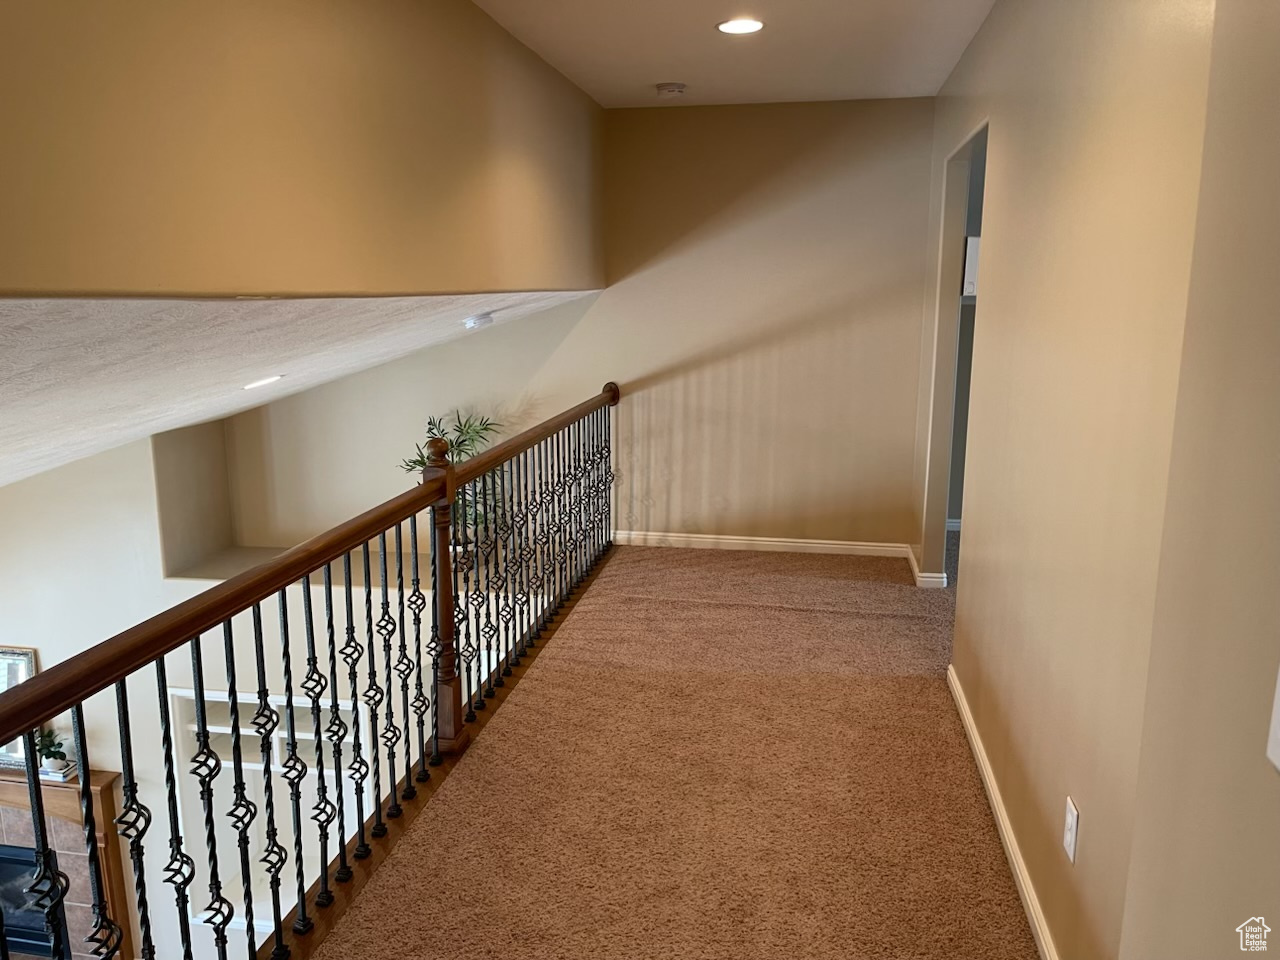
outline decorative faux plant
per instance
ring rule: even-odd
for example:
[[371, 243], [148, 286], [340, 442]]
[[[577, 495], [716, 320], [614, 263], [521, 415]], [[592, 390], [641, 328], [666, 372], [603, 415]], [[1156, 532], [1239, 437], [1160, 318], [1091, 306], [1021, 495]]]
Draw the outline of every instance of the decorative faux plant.
[[67, 756], [63, 748], [64, 744], [59, 734], [51, 728], [43, 729], [37, 736], [35, 743], [37, 752], [42, 760], [48, 760], [67, 761]]
[[[451, 424], [446, 418], [428, 417], [425, 440], [444, 439], [449, 442], [449, 460], [455, 464], [471, 458], [487, 447], [503, 425], [489, 417], [469, 414], [464, 417], [459, 411], [453, 411]], [[477, 482], [476, 491], [460, 489], [457, 495], [462, 524], [456, 540], [463, 545], [471, 542], [470, 528], [477, 528], [491, 521], [501, 508], [493, 484], [481, 484]], [[415, 444], [416, 456], [402, 460], [401, 468], [406, 472], [419, 474], [429, 465], [425, 444]]]
[[[445, 418], [428, 417], [425, 440], [442, 438], [449, 442], [451, 462], [456, 463], [471, 458], [484, 449], [503, 425], [489, 418], [475, 415], [462, 416], [460, 412], [454, 411], [452, 424], [446, 424]], [[416, 455], [401, 462], [402, 469], [410, 473], [420, 473], [428, 466], [427, 455], [424, 444], [416, 444]]]

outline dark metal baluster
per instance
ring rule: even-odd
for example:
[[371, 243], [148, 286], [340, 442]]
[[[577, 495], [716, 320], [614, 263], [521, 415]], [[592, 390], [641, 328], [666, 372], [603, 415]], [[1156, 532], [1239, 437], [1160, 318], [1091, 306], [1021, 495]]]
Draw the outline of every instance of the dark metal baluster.
[[472, 722], [476, 720], [472, 698], [471, 663], [476, 654], [471, 640], [469, 596], [467, 589], [469, 567], [473, 564], [467, 524], [468, 502], [468, 488], [464, 485], [457, 493], [458, 508], [452, 511], [450, 535], [451, 547], [456, 553], [455, 561], [452, 565], [455, 630], [455, 662], [461, 662], [467, 711], [463, 722]]
[[92, 943], [92, 956], [110, 957], [118, 956], [124, 935], [106, 907], [106, 893], [102, 877], [102, 866], [97, 855], [97, 824], [93, 815], [93, 790], [88, 773], [91, 769], [88, 760], [88, 741], [84, 735], [84, 704], [79, 703], [72, 707], [72, 738], [76, 743], [76, 750], [83, 773], [81, 777], [81, 816], [84, 826], [84, 851], [88, 856], [88, 891], [93, 902], [93, 927], [83, 942]]
[[[307, 671], [299, 687], [309, 697], [314, 742], [316, 778], [316, 802], [313, 806], [311, 818], [317, 827], [320, 852], [320, 866], [319, 887], [314, 904], [321, 908], [329, 906], [335, 901], [329, 886], [329, 830], [337, 815], [336, 806], [329, 800], [324, 759], [324, 740], [322, 734], [322, 711], [321, 700], [328, 687], [328, 681], [320, 670], [315, 643], [311, 578], [309, 574], [303, 577], [303, 590]], [[326, 606], [331, 652], [333, 649], [332, 608], [328, 592], [328, 583], [326, 578]], [[336, 673], [336, 661], [332, 665]], [[330, 571], [327, 564], [324, 572]]]
[[[324, 589], [324, 617], [325, 649], [329, 656], [329, 722], [325, 724], [324, 735], [329, 741], [329, 750], [333, 757], [333, 784], [334, 818], [338, 825], [338, 869], [333, 872], [334, 883], [345, 883], [355, 875], [347, 861], [347, 792], [342, 785], [342, 744], [347, 738], [347, 726], [338, 703], [338, 637], [333, 618], [333, 563], [325, 563], [323, 579]], [[347, 622], [351, 624], [351, 563], [346, 566], [347, 580]], [[351, 776], [356, 789], [356, 804], [360, 803], [360, 783], [353, 772]], [[361, 717], [352, 709], [352, 727], [356, 727]], [[357, 760], [360, 741], [356, 736], [354, 748]], [[357, 825], [362, 818], [356, 813]], [[352, 769], [356, 768], [356, 763], [352, 761]]]
[[144, 839], [152, 820], [151, 811], [138, 799], [138, 788], [134, 767], [127, 685], [125, 679], [116, 683], [117, 714], [120, 737], [122, 768], [122, 809], [115, 821], [119, 834], [127, 840], [134, 877], [135, 895], [141, 935], [141, 960], [154, 960], [155, 954], [144, 869]]
[[265, 851], [259, 860], [267, 869], [272, 903], [272, 916], [274, 927], [274, 946], [271, 954], [272, 960], [283, 960], [290, 952], [284, 940], [280, 895], [280, 874], [288, 859], [286, 851], [279, 843], [274, 807], [272, 765], [273, 747], [272, 738], [279, 724], [279, 715], [269, 702], [260, 604], [253, 604], [252, 611], [258, 690], [257, 708], [251, 722], [260, 740], [263, 774], [263, 811], [265, 823]]
[[233, 803], [227, 814], [237, 832], [239, 857], [246, 927], [247, 954], [250, 960], [256, 956], [256, 928], [254, 924], [254, 900], [252, 886], [252, 869], [249, 832], [257, 814], [257, 807], [247, 796], [244, 776], [233, 628], [232, 621], [223, 622], [224, 653], [228, 691], [229, 719], [233, 773]]
[[415, 671], [415, 662], [408, 654], [406, 624], [406, 598], [404, 585], [402, 522], [398, 522], [395, 527], [396, 581], [398, 617], [397, 624], [399, 643], [395, 671], [401, 682], [401, 695], [404, 753], [404, 787], [400, 798], [406, 800], [414, 799], [417, 793], [412, 776], [413, 771], [412, 750], [413, 742], [411, 722], [411, 703], [409, 682]]
[[11, 960], [7, 936], [5, 929], [3, 909], [0, 909], [0, 960]]
[[502, 597], [498, 612], [502, 627], [502, 646], [505, 653], [505, 661], [502, 677], [511, 676], [513, 664], [518, 665], [519, 661], [516, 650], [517, 640], [513, 633], [515, 615], [512, 584], [512, 567], [513, 551], [512, 547], [513, 519], [512, 515], [514, 483], [508, 484], [508, 474], [513, 464], [509, 462], [498, 469], [497, 525], [498, 541], [494, 549], [500, 560], [499, 578]]
[[603, 462], [602, 453], [603, 431], [603, 417], [609, 408], [602, 408], [593, 416], [592, 459], [592, 525], [593, 563], [603, 555], [603, 545], [601, 515], [601, 507], [603, 479]]
[[[348, 669], [348, 680], [352, 703], [352, 761], [348, 768], [348, 773], [353, 784], [356, 808], [357, 845], [354, 850], [354, 858], [358, 860], [369, 857], [372, 851], [366, 839], [364, 805], [364, 786], [370, 769], [362, 754], [359, 711], [357, 705], [359, 693], [358, 666], [365, 650], [357, 640], [354, 612], [351, 562], [349, 551], [343, 558], [345, 589], [345, 610], [346, 616], [345, 641], [340, 653]], [[337, 684], [333, 683], [334, 710], [336, 715]], [[373, 721], [371, 717], [370, 726], [370, 743], [374, 743]], [[350, 879], [351, 873], [344, 877], [339, 875], [340, 880]], [[345, 847], [345, 831], [340, 842]], [[368, 579], [366, 558], [366, 584]]]
[[[370, 731], [369, 744], [372, 763], [372, 783], [374, 791], [374, 824], [370, 834], [375, 838], [385, 837], [387, 828], [383, 820], [380, 754], [377, 732], [378, 712], [385, 697], [384, 689], [377, 683], [376, 650], [374, 645], [375, 623], [373, 616], [372, 586], [369, 543], [362, 544], [362, 556], [365, 585], [365, 609], [368, 680], [363, 698], [370, 712]], [[395, 786], [393, 781], [391, 789], [394, 793]]]
[[[194, 860], [184, 852], [179, 816], [166, 669], [163, 657], [155, 661], [162, 740], [163, 757], [170, 835], [170, 856], [163, 870], [165, 882], [173, 886], [183, 960], [192, 960], [192, 949], [189, 916], [189, 899], [187, 891], [194, 877]], [[34, 756], [33, 744], [28, 744], [28, 758]], [[55, 945], [52, 955], [56, 956], [60, 953]], [[33, 816], [36, 799], [33, 797]]]
[[585, 530], [583, 511], [585, 504], [583, 480], [584, 476], [582, 460], [582, 441], [583, 423], [580, 419], [570, 427], [570, 439], [572, 450], [572, 487], [573, 507], [571, 516], [572, 524], [572, 586], [577, 587], [585, 573], [583, 545]]
[[200, 799], [204, 814], [207, 852], [206, 856], [210, 898], [204, 922], [212, 928], [216, 954], [222, 960], [227, 957], [227, 927], [235, 912], [222, 891], [216, 840], [216, 820], [214, 798], [214, 782], [222, 768], [221, 759], [211, 746], [208, 727], [201, 637], [197, 636], [189, 642], [193, 676], [196, 753], [192, 756], [190, 772], [199, 784]]
[[568, 567], [569, 549], [568, 545], [569, 515], [568, 488], [566, 471], [567, 449], [565, 430], [561, 430], [555, 436], [556, 481], [555, 485], [557, 500], [556, 543], [557, 576], [556, 589], [556, 607], [557, 611], [562, 607], [567, 596], [569, 584]]
[[301, 808], [301, 784], [308, 772], [306, 764], [298, 755], [293, 693], [290, 639], [287, 611], [287, 590], [280, 590], [277, 595], [281, 641], [282, 674], [285, 696], [284, 708], [286, 739], [286, 757], [281, 770], [281, 775], [289, 785], [297, 900], [295, 920], [291, 926], [293, 933], [303, 936], [314, 927], [307, 911], [305, 868], [303, 856], [303, 818]]
[[485, 652], [484, 660], [488, 683], [485, 692], [486, 697], [491, 698], [496, 695], [495, 678], [498, 686], [502, 684], [499, 671], [500, 650], [495, 652], [499, 635], [499, 630], [493, 619], [493, 567], [496, 542], [492, 521], [495, 498], [492, 486], [492, 473], [480, 477], [483, 507], [483, 526], [481, 534], [481, 555], [483, 559], [483, 583], [482, 588], [484, 620], [483, 632]]
[[392, 639], [396, 632], [396, 623], [390, 612], [386, 535], [385, 531], [379, 535], [380, 576], [381, 580], [381, 614], [375, 627], [383, 642], [386, 687], [384, 699], [385, 705], [385, 717], [381, 740], [387, 754], [388, 774], [388, 795], [389, 803], [385, 811], [387, 818], [393, 819], [403, 815], [397, 793], [396, 750], [401, 738], [401, 731], [395, 723], [394, 712], [395, 695], [392, 654]]
[[[71, 958], [71, 946], [68, 941], [65, 914], [65, 898], [69, 885], [68, 877], [58, 869], [55, 854], [50, 846], [43, 801], [43, 792], [39, 777], [39, 763], [34, 732], [27, 732], [23, 737], [29, 801], [33, 830], [34, 876], [24, 892], [34, 895], [33, 906], [45, 915], [45, 929], [51, 943], [51, 957]], [[88, 780], [86, 766], [84, 780]]]
[[432, 598], [430, 604], [432, 620], [428, 651], [432, 659], [432, 694], [436, 701], [431, 712], [432, 720], [432, 755], [429, 764], [435, 766], [441, 765], [442, 761], [439, 745], [439, 719], [440, 705], [439, 701], [440, 659], [443, 649], [440, 633], [439, 614], [438, 549], [448, 549], [448, 545], [440, 545], [436, 524], [436, 508], [431, 506], [430, 511], [429, 543]]
[[473, 707], [476, 711], [485, 709], [485, 682], [487, 670], [487, 663], [483, 648], [483, 608], [486, 602], [483, 586], [481, 566], [484, 558], [484, 547], [481, 534], [481, 523], [484, 510], [483, 483], [479, 478], [468, 485], [472, 506], [470, 524], [471, 557], [468, 566], [468, 582], [470, 586], [468, 605], [474, 619], [474, 636], [472, 643], [476, 665], [476, 686]]
[[549, 482], [549, 440], [538, 444], [537, 469], [537, 485], [539, 502], [537, 543], [539, 595], [538, 616], [536, 635], [540, 636], [549, 619], [551, 606], [550, 584], [551, 580], [551, 523], [553, 511], [553, 502]]
[[606, 467], [605, 478], [607, 495], [606, 500], [606, 549], [613, 546], [613, 488], [616, 477], [613, 467], [611, 436], [612, 426], [612, 414], [610, 409], [605, 409], [605, 461]]
[[[417, 532], [417, 514], [410, 516], [411, 584], [412, 589], [407, 603], [412, 615], [416, 660], [415, 690], [412, 707], [416, 717], [419, 755], [419, 769], [415, 778], [419, 783], [429, 780], [428, 759], [426, 749], [426, 719], [431, 703], [424, 690], [424, 649], [421, 636], [422, 616], [428, 602], [421, 590], [419, 563], [419, 546]], [[433, 651], [429, 637], [426, 653], [435, 661], [438, 656], [438, 649]], [[433, 665], [432, 689], [434, 693], [437, 667]], [[433, 723], [432, 741], [435, 745], [435, 728]]]
[[527, 474], [527, 450], [513, 460], [513, 496], [517, 505], [515, 513], [513, 548], [514, 578], [517, 644], [516, 654], [518, 659], [527, 654], [529, 629], [529, 602], [528, 585], [529, 507], [526, 488]]

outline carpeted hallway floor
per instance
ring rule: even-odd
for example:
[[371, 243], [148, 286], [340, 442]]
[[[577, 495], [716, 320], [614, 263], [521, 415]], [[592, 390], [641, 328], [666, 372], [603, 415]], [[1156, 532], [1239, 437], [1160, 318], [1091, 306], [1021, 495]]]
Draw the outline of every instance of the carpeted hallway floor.
[[946, 680], [954, 594], [913, 588], [904, 560], [621, 547], [316, 955], [323, 960], [376, 958], [750, 960], [790, 957], [860, 960], [1033, 960], [1037, 955]]

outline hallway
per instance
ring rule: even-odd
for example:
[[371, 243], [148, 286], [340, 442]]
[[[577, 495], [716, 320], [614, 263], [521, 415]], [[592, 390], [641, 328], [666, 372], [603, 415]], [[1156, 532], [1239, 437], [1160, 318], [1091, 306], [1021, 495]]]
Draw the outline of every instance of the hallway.
[[[945, 678], [954, 593], [913, 588], [905, 562], [885, 559], [618, 547], [585, 595], [315, 956], [320, 957], [657, 957], [740, 960], [791, 955], [814, 957], [933, 957], [1032, 960], [1036, 953]], [[389, 901], [417, 918], [388, 924]]]
[[645, 957], [678, 960], [761, 960], [787, 955], [820, 958], [1033, 960], [1036, 952], [946, 680], [954, 593], [915, 589], [903, 560], [617, 547], [575, 608], [317, 952], [317, 958]]

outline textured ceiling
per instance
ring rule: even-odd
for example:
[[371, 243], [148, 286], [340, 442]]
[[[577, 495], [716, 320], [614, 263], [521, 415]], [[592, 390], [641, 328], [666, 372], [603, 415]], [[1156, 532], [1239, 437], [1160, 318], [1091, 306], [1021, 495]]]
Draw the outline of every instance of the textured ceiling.
[[[688, 93], [680, 102], [692, 104], [744, 103], [935, 96], [992, 7], [995, 0], [642, 0], [474, 0], [479, 7], [607, 108], [655, 105], [655, 83], [673, 81], [687, 83]], [[714, 29], [719, 22], [744, 15], [765, 21], [765, 31], [750, 37], [727, 37]]]
[[[403, 298], [285, 300], [0, 300], [0, 485], [151, 434], [235, 413], [466, 334], [463, 322], [470, 315], [493, 310], [496, 323], [508, 322], [586, 295], [582, 293], [515, 293]], [[284, 380], [247, 392], [243, 385], [278, 373]]]

